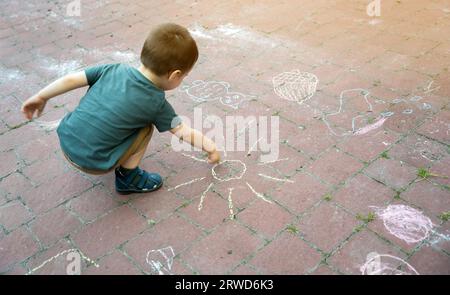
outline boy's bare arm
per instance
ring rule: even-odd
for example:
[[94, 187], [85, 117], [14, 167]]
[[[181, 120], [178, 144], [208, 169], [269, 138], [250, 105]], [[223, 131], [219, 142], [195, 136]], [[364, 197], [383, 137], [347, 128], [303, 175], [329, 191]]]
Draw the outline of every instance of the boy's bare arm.
[[87, 77], [84, 71], [79, 72], [67, 75], [53, 82], [41, 90], [35, 95], [26, 100], [22, 105], [21, 111], [25, 115], [27, 119], [32, 119], [33, 115], [37, 112], [37, 116], [41, 115], [45, 107], [47, 101], [51, 98], [77, 88], [83, 87], [88, 85]]
[[218, 163], [220, 160], [220, 155], [217, 149], [216, 145], [212, 140], [205, 136], [200, 132], [182, 123], [176, 127], [170, 130], [171, 133], [175, 135], [179, 138], [186, 142], [187, 142], [196, 147], [199, 148], [208, 153], [208, 163]]

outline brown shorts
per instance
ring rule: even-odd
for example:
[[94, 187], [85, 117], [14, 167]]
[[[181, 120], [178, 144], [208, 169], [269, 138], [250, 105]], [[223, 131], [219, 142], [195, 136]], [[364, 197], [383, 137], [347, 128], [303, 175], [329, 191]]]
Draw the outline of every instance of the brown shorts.
[[141, 129], [138, 134], [136, 138], [132, 144], [127, 150], [120, 158], [114, 166], [107, 170], [95, 170], [81, 167], [75, 163], [63, 152], [63, 153], [66, 158], [73, 166], [86, 173], [96, 175], [104, 174], [110, 172], [130, 158], [130, 156], [146, 148], [151, 138], [154, 129], [154, 125], [150, 125]]

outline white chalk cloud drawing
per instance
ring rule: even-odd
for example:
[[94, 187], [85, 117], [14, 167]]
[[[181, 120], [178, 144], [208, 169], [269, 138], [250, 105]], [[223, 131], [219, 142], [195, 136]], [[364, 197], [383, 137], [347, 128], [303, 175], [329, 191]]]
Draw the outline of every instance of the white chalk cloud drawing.
[[379, 254], [375, 252], [372, 252], [367, 255], [366, 261], [360, 268], [361, 274], [364, 275], [419, 275], [416, 269], [402, 259], [398, 257], [387, 254]]
[[397, 204], [399, 205], [390, 205], [385, 208], [373, 207], [377, 216], [382, 220], [385, 227], [390, 233], [398, 238], [403, 240], [409, 244], [414, 244], [422, 241], [427, 240], [428, 244], [432, 246], [441, 242], [450, 242], [450, 236], [436, 231], [435, 226], [429, 217], [425, 215], [420, 211], [406, 205]]
[[230, 107], [234, 109], [238, 109], [240, 104], [244, 101], [251, 100], [254, 96], [242, 94], [243, 93], [230, 91], [230, 84], [226, 82], [220, 81], [207, 81], [197, 80], [193, 81], [191, 85], [185, 85], [180, 88], [180, 91], [185, 92], [193, 101], [198, 102], [206, 102], [218, 100], [224, 105]]
[[153, 250], [148, 251], [146, 257], [146, 263], [150, 265], [151, 271], [159, 275], [172, 275], [173, 260], [175, 256], [175, 252], [171, 246], [169, 246], [164, 248]]
[[[247, 165], [242, 161], [238, 159], [226, 159], [227, 156], [225, 152], [225, 159], [219, 163], [215, 164], [211, 169], [211, 174], [213, 179], [214, 180], [207, 185], [205, 190], [201, 193], [199, 203], [197, 209], [201, 211], [208, 193], [213, 189], [215, 184], [224, 183], [232, 181], [243, 181], [253, 194], [258, 198], [268, 203], [272, 204], [273, 202], [262, 193], [258, 192], [249, 182], [245, 180], [245, 175], [247, 171]], [[230, 213], [229, 217], [232, 221], [235, 217], [233, 209], [234, 209], [232, 194], [235, 188], [230, 186], [228, 189], [228, 208]], [[286, 182], [292, 183], [295, 182], [287, 178], [279, 178], [259, 173], [258, 175], [264, 180], [275, 182], [287, 183]], [[175, 186], [176, 187], [168, 188], [168, 191], [172, 191], [185, 186], [204, 180], [207, 177], [200, 177]], [[288, 158], [284, 158], [265, 162], [259, 162], [258, 165], [267, 165], [281, 161], [289, 160]], [[198, 158], [188, 154], [182, 153], [184, 156], [199, 162], [207, 163], [207, 160]], [[261, 138], [259, 138], [247, 152], [246, 155], [250, 155]]]
[[308, 100], [312, 98], [316, 91], [317, 85], [319, 81], [316, 75], [306, 72], [302, 72], [297, 69], [290, 72], [285, 72], [281, 73], [274, 77], [273, 77], [272, 81], [275, 93], [280, 97], [290, 101], [295, 101], [300, 104], [302, 104]]

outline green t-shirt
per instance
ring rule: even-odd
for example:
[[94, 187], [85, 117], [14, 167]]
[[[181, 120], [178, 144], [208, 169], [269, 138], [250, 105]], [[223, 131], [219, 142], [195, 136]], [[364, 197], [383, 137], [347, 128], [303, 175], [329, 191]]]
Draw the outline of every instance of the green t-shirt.
[[164, 91], [158, 88], [135, 68], [122, 64], [110, 64], [91, 67], [85, 70], [88, 83], [90, 87], [74, 111], [66, 115], [62, 120], [57, 130], [62, 150], [68, 155], [71, 160], [83, 168], [99, 170], [107, 170], [113, 167], [134, 141], [140, 128], [153, 124], [161, 132], [167, 131], [177, 126], [182, 122], [165, 97]]

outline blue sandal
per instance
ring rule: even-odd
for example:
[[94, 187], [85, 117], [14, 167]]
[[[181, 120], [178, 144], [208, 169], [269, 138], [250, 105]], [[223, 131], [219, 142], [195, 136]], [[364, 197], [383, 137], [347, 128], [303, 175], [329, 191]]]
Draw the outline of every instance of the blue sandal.
[[115, 171], [116, 178], [115, 181], [116, 191], [120, 194], [145, 193], [155, 191], [162, 187], [163, 182], [161, 176], [156, 173], [149, 173], [137, 167], [134, 169], [129, 171], [126, 175], [121, 172], [120, 168], [116, 168]]

